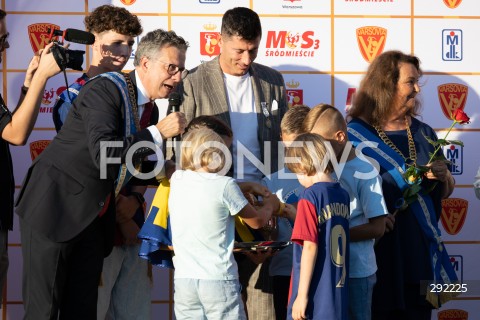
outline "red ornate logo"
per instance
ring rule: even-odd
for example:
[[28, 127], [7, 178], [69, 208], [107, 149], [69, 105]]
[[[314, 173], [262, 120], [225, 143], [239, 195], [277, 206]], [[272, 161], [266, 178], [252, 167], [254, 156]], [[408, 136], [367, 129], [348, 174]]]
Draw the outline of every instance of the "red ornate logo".
[[366, 26], [356, 29], [356, 35], [359, 48], [362, 55], [366, 62], [370, 62], [377, 56], [382, 53], [385, 46], [387, 35], [387, 29], [381, 27], [375, 26]]
[[204, 32], [200, 32], [200, 54], [210, 56], [208, 57], [216, 56], [220, 54], [220, 48], [218, 44], [220, 39], [220, 32], [214, 31], [217, 27], [215, 24], [209, 23], [203, 26], [206, 31]]
[[453, 9], [457, 8], [460, 4], [461, 4], [462, 0], [443, 0], [444, 3], [448, 8]]
[[42, 99], [42, 104], [47, 105], [49, 105], [52, 101], [55, 95], [55, 92], [53, 88], [52, 88], [49, 90], [45, 89], [44, 92]]
[[464, 199], [455, 198], [442, 199], [442, 209], [441, 218], [442, 224], [446, 232], [451, 235], [457, 235], [462, 228], [466, 218], [468, 207], [468, 201]]
[[462, 84], [454, 83], [447, 83], [438, 86], [437, 88], [439, 101], [443, 112], [445, 116], [449, 119], [451, 119], [451, 113], [458, 109], [464, 110], [468, 94], [468, 86]]
[[[37, 23], [28, 26], [28, 36], [34, 53], [45, 47], [49, 42], [49, 36], [50, 34], [48, 30], [52, 28], [55, 29], [60, 29], [60, 26], [50, 23]], [[58, 37], [54, 37], [55, 40]]]
[[288, 106], [290, 107], [294, 107], [292, 106], [303, 104], [303, 90], [298, 88], [300, 84], [300, 83], [293, 80], [290, 81], [285, 83], [288, 88], [286, 91], [288, 102]]
[[49, 144], [52, 141], [50, 140], [38, 140], [30, 143], [30, 153], [32, 161], [42, 153]]

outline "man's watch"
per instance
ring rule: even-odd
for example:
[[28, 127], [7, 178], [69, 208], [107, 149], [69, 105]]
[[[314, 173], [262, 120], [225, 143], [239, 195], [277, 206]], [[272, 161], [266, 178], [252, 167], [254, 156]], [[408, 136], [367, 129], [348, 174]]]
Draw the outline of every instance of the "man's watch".
[[142, 194], [138, 192], [131, 192], [131, 195], [135, 196], [141, 207], [145, 203], [145, 199], [143, 195], [144, 194]]

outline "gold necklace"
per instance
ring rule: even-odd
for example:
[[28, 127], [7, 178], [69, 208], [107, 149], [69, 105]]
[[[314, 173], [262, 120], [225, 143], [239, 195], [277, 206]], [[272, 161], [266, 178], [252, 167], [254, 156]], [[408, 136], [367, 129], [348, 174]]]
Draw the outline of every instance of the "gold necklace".
[[405, 115], [405, 122], [407, 134], [408, 142], [409, 153], [409, 157], [407, 158], [388, 137], [382, 129], [378, 125], [373, 125], [377, 133], [384, 143], [395, 151], [403, 158], [406, 163], [410, 161], [413, 166], [416, 166], [417, 155], [415, 145], [408, 121], [407, 117]]
[[138, 107], [136, 99], [134, 86], [128, 73], [121, 72], [126, 81], [129, 94], [129, 99], [131, 103], [132, 107], [132, 112], [134, 120], [134, 123], [137, 131], [141, 130], [140, 124], [140, 120], [138, 112]]

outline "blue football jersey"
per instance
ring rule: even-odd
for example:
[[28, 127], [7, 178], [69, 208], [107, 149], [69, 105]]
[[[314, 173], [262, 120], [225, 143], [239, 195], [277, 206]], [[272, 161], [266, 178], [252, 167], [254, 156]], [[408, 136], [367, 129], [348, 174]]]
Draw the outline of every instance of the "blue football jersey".
[[349, 237], [349, 195], [337, 182], [319, 182], [306, 189], [301, 195], [298, 203], [297, 214], [291, 240], [294, 242], [293, 264], [288, 311], [288, 319], [291, 319], [292, 306], [297, 296], [300, 272], [300, 265], [304, 241], [317, 242], [318, 250], [315, 265], [309, 289], [308, 302], [306, 313], [307, 319], [338, 320], [348, 320], [348, 285]]

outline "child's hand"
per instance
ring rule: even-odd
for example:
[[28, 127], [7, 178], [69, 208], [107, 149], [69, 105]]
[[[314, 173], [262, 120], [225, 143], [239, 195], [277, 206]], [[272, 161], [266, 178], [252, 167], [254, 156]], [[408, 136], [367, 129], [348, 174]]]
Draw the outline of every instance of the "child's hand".
[[277, 216], [289, 219], [293, 221], [295, 220], [296, 216], [296, 207], [291, 204], [284, 203], [283, 205], [281, 204], [279, 212], [276, 213]]
[[261, 184], [253, 182], [239, 182], [238, 184], [241, 189], [242, 193], [248, 193], [252, 194], [256, 196], [266, 197], [270, 195], [270, 191], [266, 187]]
[[385, 233], [387, 233], [393, 230], [394, 229], [395, 219], [395, 215], [391, 214], [388, 214], [385, 219]]
[[272, 208], [272, 214], [275, 214], [279, 212], [280, 206], [280, 201], [276, 195], [275, 194], [271, 194], [271, 195], [264, 197], [263, 198], [263, 204], [265, 205], [269, 204]]
[[295, 206], [291, 204], [285, 204], [285, 209], [283, 210], [284, 214], [284, 218], [285, 217], [293, 221], [295, 220], [297, 212], [297, 210]]
[[292, 318], [295, 320], [301, 320], [306, 319], [306, 315], [305, 313], [308, 301], [308, 298], [304, 297], [306, 298], [297, 297], [294, 302], [293, 306], [292, 307]]
[[243, 194], [247, 200], [252, 206], [256, 206], [258, 205], [258, 201], [254, 195], [252, 193], [244, 192]]

